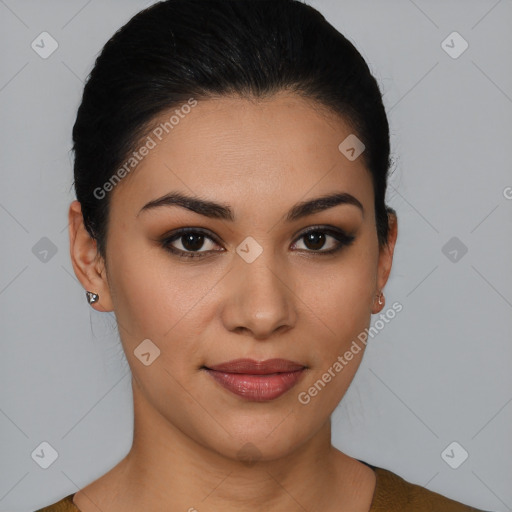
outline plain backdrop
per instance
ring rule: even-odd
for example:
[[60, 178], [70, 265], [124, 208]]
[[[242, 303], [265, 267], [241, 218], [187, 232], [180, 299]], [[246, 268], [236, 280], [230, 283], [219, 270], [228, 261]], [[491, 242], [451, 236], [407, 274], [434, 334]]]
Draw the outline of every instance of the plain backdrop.
[[[383, 91], [391, 129], [394, 166], [387, 198], [399, 216], [399, 234], [392, 273], [385, 290], [387, 305], [399, 301], [404, 309], [371, 339], [358, 374], [332, 418], [334, 444], [348, 454], [401, 475], [404, 479], [479, 508], [504, 512], [512, 509], [512, 143], [512, 0], [310, 0], [356, 46], [368, 62]], [[132, 438], [132, 406], [129, 368], [121, 350], [113, 314], [98, 313], [90, 308], [70, 264], [67, 225], [67, 207], [73, 199], [71, 131], [85, 80], [101, 47], [130, 17], [150, 3], [139, 0], [44, 0], [0, 0], [1, 73], [0, 78], [1, 173], [0, 200], [1, 255], [0, 286], [1, 347], [0, 370], [0, 511], [30, 511], [61, 499], [105, 473], [129, 451]], [[51, 466], [43, 470], [34, 454], [46, 441], [59, 455]]]

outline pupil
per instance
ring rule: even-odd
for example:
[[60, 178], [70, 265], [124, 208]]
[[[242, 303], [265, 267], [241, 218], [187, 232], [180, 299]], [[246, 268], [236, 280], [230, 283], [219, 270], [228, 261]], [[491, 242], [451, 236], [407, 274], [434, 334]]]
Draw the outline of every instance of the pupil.
[[325, 236], [323, 233], [317, 232], [311, 232], [313, 233], [308, 233], [306, 236], [305, 242], [306, 246], [310, 249], [316, 250], [321, 249], [325, 242]]
[[198, 234], [187, 234], [182, 236], [182, 243], [184, 247], [188, 250], [193, 251], [198, 250], [202, 247], [204, 240], [204, 235]]

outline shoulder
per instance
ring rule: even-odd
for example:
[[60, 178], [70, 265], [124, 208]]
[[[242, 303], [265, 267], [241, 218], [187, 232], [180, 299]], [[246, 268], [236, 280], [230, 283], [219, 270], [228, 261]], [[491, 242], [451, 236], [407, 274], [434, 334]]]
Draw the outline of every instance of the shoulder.
[[71, 494], [54, 504], [43, 508], [34, 512], [80, 512], [78, 508], [74, 505], [73, 500], [74, 494]]
[[391, 471], [373, 466], [371, 466], [375, 472], [377, 477], [373, 500], [371, 505], [370, 512], [435, 512], [441, 510], [444, 512], [486, 512], [453, 500], [420, 486], [408, 482]]
[[[453, 500], [422, 487], [408, 482], [391, 471], [370, 465], [360, 460], [376, 472], [376, 484], [372, 504], [369, 512], [436, 512], [440, 510], [444, 512], [486, 512]], [[37, 512], [80, 512], [73, 502], [74, 493], [54, 504], [35, 511]]]

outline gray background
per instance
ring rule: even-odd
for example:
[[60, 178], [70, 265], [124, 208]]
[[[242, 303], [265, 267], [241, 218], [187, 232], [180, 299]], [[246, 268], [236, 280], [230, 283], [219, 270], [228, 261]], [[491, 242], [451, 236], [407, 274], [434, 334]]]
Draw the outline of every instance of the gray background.
[[[319, 0], [311, 1], [363, 54], [382, 87], [392, 133], [392, 149], [396, 164], [390, 183], [388, 201], [399, 213], [399, 234], [392, 273], [385, 292], [388, 307], [397, 300], [404, 308], [370, 343], [354, 383], [333, 416], [333, 443], [346, 453], [395, 472], [410, 481], [482, 509], [512, 511], [512, 269], [512, 143], [512, 0], [449, 1], [441, 0]], [[67, 209], [73, 198], [71, 132], [84, 81], [100, 48], [115, 31], [149, 2], [133, 0], [102, 2], [98, 0], [59, 1], [0, 0], [0, 42], [2, 46], [0, 89], [1, 152], [0, 223], [2, 239], [0, 289], [1, 340], [0, 377], [0, 511], [28, 511], [52, 503], [105, 473], [129, 451], [132, 437], [132, 411], [129, 369], [121, 351], [113, 314], [97, 313], [89, 307], [69, 261]], [[47, 470], [36, 464], [30, 455], [45, 440], [57, 450], [59, 457]], [[453, 470], [440, 455], [455, 440], [470, 454], [467, 461]], [[30, 45], [45, 30], [59, 43], [56, 51], [44, 60]], [[454, 30], [470, 44], [467, 50], [455, 59], [441, 45]], [[448, 41], [452, 52], [461, 50], [461, 40]]]

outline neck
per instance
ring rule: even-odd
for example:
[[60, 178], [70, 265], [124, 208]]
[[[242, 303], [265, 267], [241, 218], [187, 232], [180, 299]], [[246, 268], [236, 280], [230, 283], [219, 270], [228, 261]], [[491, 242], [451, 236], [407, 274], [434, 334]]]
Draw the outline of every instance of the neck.
[[161, 416], [146, 400], [137, 385], [133, 383], [134, 403], [134, 436], [131, 450], [113, 471], [115, 485], [109, 485], [113, 502], [109, 505], [108, 510], [129, 510], [180, 510], [192, 512], [235, 512], [275, 511], [300, 512], [307, 510], [321, 510], [325, 512], [362, 511], [367, 512], [373, 495], [374, 474], [370, 469], [332, 447], [330, 418], [309, 440], [285, 456], [272, 460], [240, 460], [227, 457], [197, 442]]

